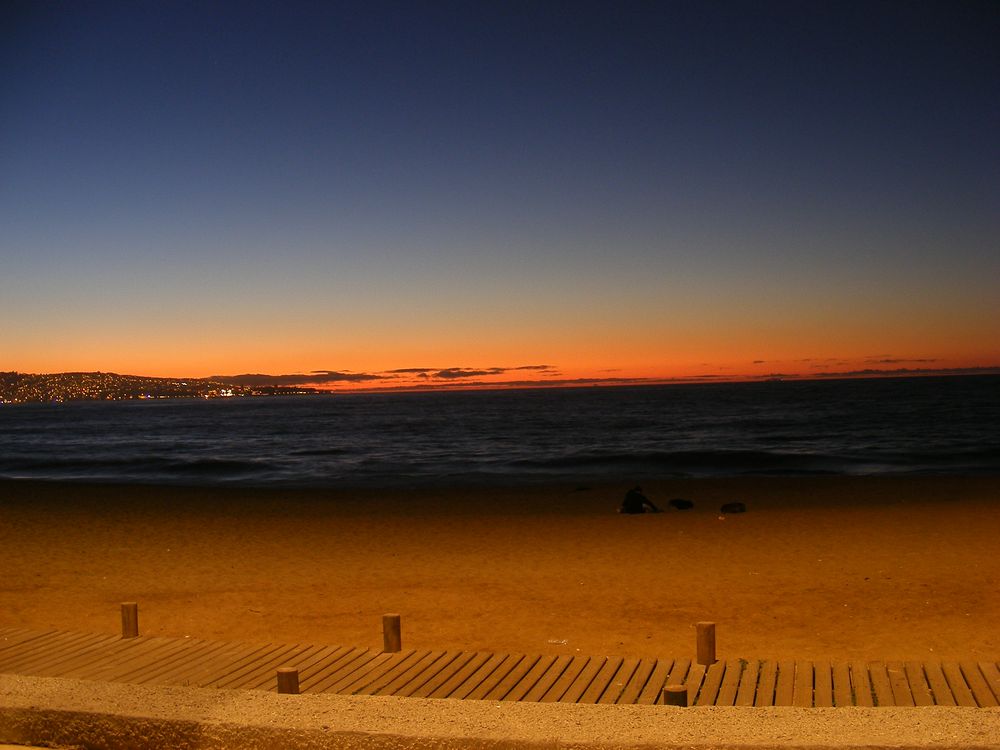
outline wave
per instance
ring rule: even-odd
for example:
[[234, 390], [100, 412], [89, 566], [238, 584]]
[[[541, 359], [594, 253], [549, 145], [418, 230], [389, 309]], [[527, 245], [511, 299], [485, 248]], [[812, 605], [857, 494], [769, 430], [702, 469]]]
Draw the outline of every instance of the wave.
[[143, 457], [99, 458], [56, 457], [11, 459], [0, 462], [0, 477], [13, 478], [82, 478], [108, 481], [146, 479], [157, 481], [170, 481], [196, 478], [206, 480], [263, 476], [277, 469], [269, 461], [252, 459], [210, 458], [182, 459], [152, 456]]
[[329, 448], [327, 449], [300, 449], [289, 451], [289, 455], [298, 456], [333, 456], [348, 455], [355, 452], [345, 448]]
[[511, 462], [513, 466], [537, 470], [582, 470], [598, 468], [626, 470], [643, 470], [658, 473], [683, 475], [709, 473], [756, 473], [770, 471], [816, 473], [840, 473], [850, 461], [841, 456], [741, 450], [717, 450], [713, 451], [665, 451], [613, 453], [583, 452], [548, 458], [529, 458]]
[[984, 448], [943, 452], [880, 452], [876, 451], [840, 453], [738, 450], [654, 451], [609, 453], [589, 451], [550, 457], [524, 458], [509, 462], [512, 469], [530, 472], [551, 473], [613, 474], [626, 472], [657, 476], [695, 477], [700, 476], [866, 474], [1000, 473], [1000, 449]]

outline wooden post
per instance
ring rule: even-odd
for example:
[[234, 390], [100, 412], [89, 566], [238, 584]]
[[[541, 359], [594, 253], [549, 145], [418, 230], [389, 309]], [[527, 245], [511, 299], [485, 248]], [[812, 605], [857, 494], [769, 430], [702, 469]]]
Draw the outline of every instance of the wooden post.
[[704, 665], [710, 665], [716, 662], [716, 647], [715, 622], [698, 622], [696, 626], [697, 630], [697, 663]]
[[688, 691], [686, 685], [672, 684], [668, 684], [661, 691], [663, 704], [667, 705], [685, 707], [688, 705]]
[[383, 615], [383, 638], [384, 642], [383, 651], [385, 652], [392, 653], [401, 651], [401, 634], [400, 615], [392, 613]]
[[299, 674], [297, 669], [293, 668], [277, 668], [277, 692], [281, 694], [299, 694]]
[[138, 607], [136, 602], [123, 602], [121, 606], [122, 632], [122, 639], [135, 638], [139, 636], [138, 623]]

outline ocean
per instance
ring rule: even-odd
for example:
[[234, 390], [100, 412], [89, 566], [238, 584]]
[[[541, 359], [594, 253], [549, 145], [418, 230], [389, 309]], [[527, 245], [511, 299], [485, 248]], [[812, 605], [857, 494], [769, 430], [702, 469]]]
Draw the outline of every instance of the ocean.
[[300, 486], [417, 486], [616, 481], [631, 482], [674, 477], [774, 475], [963, 475], [1000, 473], [1000, 375], [484, 391], [359, 394], [216, 399], [0, 405], [0, 478], [197, 485]]

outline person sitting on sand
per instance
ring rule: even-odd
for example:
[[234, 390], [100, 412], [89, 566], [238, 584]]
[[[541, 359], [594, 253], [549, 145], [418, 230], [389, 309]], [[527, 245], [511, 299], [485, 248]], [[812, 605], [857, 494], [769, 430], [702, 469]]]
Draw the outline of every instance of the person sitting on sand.
[[639, 514], [647, 512], [658, 513], [662, 511], [644, 495], [640, 486], [636, 485], [635, 487], [627, 492], [623, 500], [619, 509], [619, 513], [628, 514]]

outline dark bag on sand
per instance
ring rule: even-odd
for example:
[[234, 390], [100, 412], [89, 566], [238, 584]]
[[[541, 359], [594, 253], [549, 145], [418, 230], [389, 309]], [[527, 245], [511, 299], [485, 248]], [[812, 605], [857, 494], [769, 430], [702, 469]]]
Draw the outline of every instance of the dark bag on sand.
[[720, 512], [724, 514], [729, 514], [742, 513], [746, 512], [746, 505], [742, 502], [733, 502], [722, 505]]
[[687, 510], [694, 507], [694, 503], [688, 500], [679, 498], [675, 498], [668, 501], [669, 506], [678, 510]]

